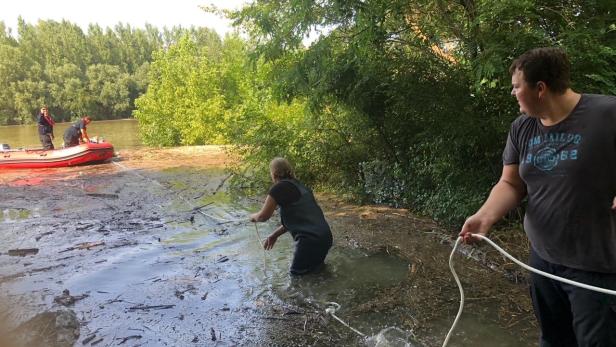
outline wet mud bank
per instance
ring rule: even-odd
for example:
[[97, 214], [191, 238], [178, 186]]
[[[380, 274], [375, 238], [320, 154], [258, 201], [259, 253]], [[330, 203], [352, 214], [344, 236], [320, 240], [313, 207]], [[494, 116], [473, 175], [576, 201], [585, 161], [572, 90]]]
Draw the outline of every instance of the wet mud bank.
[[[289, 277], [287, 270], [293, 252], [290, 237], [282, 237], [272, 251], [264, 252], [257, 242], [275, 228], [276, 220], [256, 226], [246, 221], [248, 214], [258, 209], [258, 199], [232, 196], [226, 189], [228, 174], [223, 170], [228, 158], [220, 148], [207, 146], [122, 152], [115, 162], [100, 165], [46, 170], [0, 172], [0, 230], [3, 240], [0, 250], [0, 316], [2, 320], [0, 345], [83, 346], [288, 346], [381, 345], [405, 342], [415, 346], [440, 346], [458, 308], [459, 293], [447, 265], [453, 236], [429, 220], [413, 216], [407, 211], [374, 206], [349, 205], [332, 196], [317, 196], [334, 232], [335, 243], [323, 272], [299, 278]], [[477, 252], [467, 249], [455, 259], [467, 296], [464, 314], [449, 346], [534, 346], [537, 333], [525, 285], [514, 282], [497, 270], [508, 269], [508, 264], [487, 249]], [[330, 301], [341, 305], [336, 315], [371, 338], [367, 341], [325, 313]], [[495, 259], [491, 268], [472, 258], [479, 255]], [[388, 327], [399, 328], [388, 340], [378, 333]]]

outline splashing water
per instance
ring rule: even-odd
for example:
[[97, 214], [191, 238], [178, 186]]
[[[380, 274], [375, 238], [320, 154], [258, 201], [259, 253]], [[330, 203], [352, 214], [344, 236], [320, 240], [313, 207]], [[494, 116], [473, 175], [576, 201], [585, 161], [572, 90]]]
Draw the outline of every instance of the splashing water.
[[383, 329], [376, 335], [369, 337], [366, 342], [369, 347], [419, 347], [419, 344], [416, 343], [413, 338], [412, 333], [403, 330], [396, 327], [389, 327], [384, 329]]

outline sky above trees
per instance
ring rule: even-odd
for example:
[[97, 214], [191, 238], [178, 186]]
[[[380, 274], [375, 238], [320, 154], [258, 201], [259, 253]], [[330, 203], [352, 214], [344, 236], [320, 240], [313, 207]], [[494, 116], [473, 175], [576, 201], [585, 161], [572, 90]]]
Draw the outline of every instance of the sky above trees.
[[27, 23], [34, 24], [40, 19], [60, 21], [64, 19], [80, 26], [83, 30], [87, 30], [88, 24], [97, 23], [103, 27], [113, 27], [119, 22], [142, 28], [148, 23], [160, 28], [180, 25], [184, 27], [195, 26], [205, 26], [213, 29], [222, 36], [231, 30], [229, 21], [204, 12], [199, 6], [213, 4], [218, 7], [228, 9], [233, 9], [241, 6], [246, 0], [177, 0], [171, 1], [123, 0], [90, 1], [68, 0], [57, 0], [53, 1], [39, 0], [23, 0], [19, 1], [1, 1], [0, 6], [0, 20], [15, 33], [17, 26], [17, 19], [20, 15]]

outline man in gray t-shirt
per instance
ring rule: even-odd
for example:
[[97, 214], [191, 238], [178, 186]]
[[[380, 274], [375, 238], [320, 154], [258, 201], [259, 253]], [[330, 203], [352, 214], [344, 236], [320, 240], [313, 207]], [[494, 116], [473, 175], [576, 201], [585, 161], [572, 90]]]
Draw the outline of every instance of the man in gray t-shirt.
[[[527, 197], [528, 205], [523, 225], [531, 244], [530, 265], [542, 271], [590, 285], [616, 290], [616, 97], [575, 93], [569, 86], [569, 62], [564, 52], [556, 48], [539, 48], [528, 51], [513, 62], [510, 69], [512, 76], [512, 93], [518, 101], [522, 115], [513, 121], [503, 156], [503, 170], [501, 178], [477, 213], [467, 219], [460, 234], [467, 243], [473, 241], [472, 233], [486, 235], [492, 225]], [[541, 331], [541, 346], [616, 346], [616, 297], [598, 293], [533, 274], [531, 278], [531, 297]]]

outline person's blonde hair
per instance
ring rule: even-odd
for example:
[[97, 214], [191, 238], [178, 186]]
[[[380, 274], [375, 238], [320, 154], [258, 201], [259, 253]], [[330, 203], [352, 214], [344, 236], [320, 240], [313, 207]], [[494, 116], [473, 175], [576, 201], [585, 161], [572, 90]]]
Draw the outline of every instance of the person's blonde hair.
[[270, 163], [270, 171], [273, 177], [279, 179], [295, 179], [295, 175], [292, 167], [290, 163], [287, 159], [280, 157], [275, 157]]

